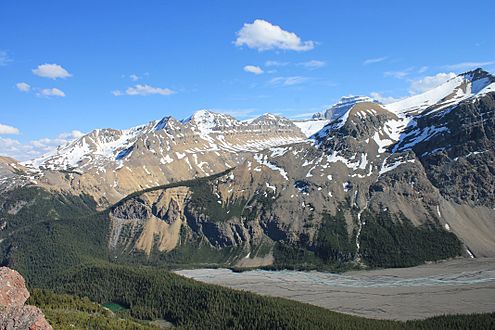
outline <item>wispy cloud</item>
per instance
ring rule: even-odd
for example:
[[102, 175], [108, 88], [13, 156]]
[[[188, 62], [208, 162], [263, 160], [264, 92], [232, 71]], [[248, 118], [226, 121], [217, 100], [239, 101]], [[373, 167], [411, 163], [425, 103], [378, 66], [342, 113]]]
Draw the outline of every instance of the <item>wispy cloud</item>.
[[40, 89], [38, 93], [37, 92], [37, 96], [44, 97], [53, 97], [51, 96], [60, 97], [64, 97], [66, 96], [64, 92], [61, 90], [57, 88], [43, 88], [45, 89]]
[[290, 62], [284, 62], [273, 60], [269, 60], [265, 62], [265, 66], [270, 67], [272, 67], [285, 66], [290, 64]]
[[24, 82], [20, 82], [16, 84], [16, 87], [19, 91], [24, 92], [29, 92], [31, 88], [32, 87], [28, 84]]
[[20, 82], [16, 84], [16, 88], [20, 91], [24, 93], [30, 93], [31, 91], [35, 93], [36, 96], [45, 98], [56, 97], [64, 97], [66, 96], [64, 92], [58, 88], [43, 88], [33, 87], [28, 84], [29, 83], [24, 82]]
[[54, 150], [59, 146], [71, 141], [82, 136], [84, 133], [78, 130], [74, 130], [70, 132], [64, 132], [53, 138], [44, 138], [33, 140], [23, 143], [16, 139], [0, 137], [0, 154], [12, 157], [18, 160], [24, 161], [41, 156], [46, 153]]
[[305, 67], [309, 69], [317, 69], [326, 66], [326, 62], [325, 61], [317, 60], [309, 60], [311, 61], [301, 62], [297, 64], [304, 67]]
[[363, 61], [363, 65], [368, 65], [382, 62], [388, 59], [388, 57], [379, 57], [375, 58], [370, 58]]
[[138, 84], [128, 88], [123, 92], [119, 90], [115, 90], [110, 93], [115, 96], [127, 95], [132, 96], [141, 96], [158, 95], [162, 95], [166, 96], [171, 95], [177, 93], [169, 88], [154, 87], [149, 85]]
[[422, 93], [428, 90], [432, 89], [457, 76], [454, 72], [450, 72], [448, 73], [439, 73], [435, 75], [431, 76], [427, 76], [416, 80], [412, 80], [410, 84], [410, 93], [415, 94]]
[[423, 66], [418, 70], [418, 74], [419, 72], [420, 74], [425, 72], [430, 68], [427, 66]]
[[[454, 72], [450, 72], [448, 73], [439, 73], [435, 75], [430, 76], [426, 76], [419, 79], [406, 79], [409, 83], [409, 95], [399, 97], [385, 96], [379, 92], [375, 92], [369, 93], [371, 97], [385, 104], [392, 103], [403, 99], [408, 97], [412, 95], [420, 94], [439, 86], [449, 80], [457, 76]], [[424, 71], [420, 68], [417, 72]]]
[[247, 72], [256, 74], [257, 75], [262, 74], [264, 71], [258, 66], [251, 65], [248, 65], [244, 66], [243, 70]]
[[3, 124], [0, 123], [0, 134], [3, 135], [16, 135], [20, 133], [19, 129], [15, 127], [9, 125]]
[[384, 104], [387, 104], [395, 102], [400, 100], [404, 98], [405, 97], [400, 97], [398, 98], [389, 96], [385, 96], [378, 92], [371, 92], [370, 95], [370, 97]]
[[72, 76], [66, 69], [61, 66], [57, 64], [42, 64], [37, 67], [37, 68], [32, 70], [33, 74], [37, 75], [38, 76], [52, 79], [63, 78], [67, 78]]
[[485, 61], [483, 62], [465, 62], [448, 65], [443, 66], [442, 68], [449, 70], [458, 71], [468, 70], [483, 67], [495, 65], [495, 61]]
[[384, 72], [384, 76], [387, 77], [393, 77], [397, 79], [402, 79], [410, 75], [414, 71], [414, 67], [412, 67], [402, 70], [392, 71], [388, 71]]
[[10, 58], [8, 53], [7, 52], [7, 51], [0, 50], [0, 66], [5, 66], [12, 62], [13, 60]]
[[421, 74], [422, 74], [431, 69], [427, 66], [416, 67], [412, 66], [402, 70], [392, 71], [388, 71], [384, 72], [384, 76], [387, 77], [393, 77], [397, 79], [403, 79], [412, 75]]
[[280, 26], [274, 25], [264, 20], [257, 19], [252, 23], [245, 23], [243, 27], [237, 33], [237, 38], [234, 42], [236, 46], [244, 46], [262, 51], [274, 49], [301, 51], [307, 51], [313, 49], [316, 44], [312, 41], [302, 41], [300, 37], [297, 34], [283, 30]]
[[270, 80], [268, 84], [279, 86], [291, 86], [295, 85], [302, 84], [310, 80], [310, 78], [309, 77], [299, 76], [292, 76], [288, 77], [276, 77]]

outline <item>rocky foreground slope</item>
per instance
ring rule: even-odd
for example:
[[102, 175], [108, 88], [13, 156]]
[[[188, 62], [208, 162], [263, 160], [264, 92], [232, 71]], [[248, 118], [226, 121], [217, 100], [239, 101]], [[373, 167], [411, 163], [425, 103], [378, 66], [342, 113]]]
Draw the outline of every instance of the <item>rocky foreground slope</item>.
[[0, 267], [0, 329], [9, 330], [47, 330], [52, 328], [45, 318], [40, 309], [34, 306], [24, 305], [29, 297], [29, 293], [26, 287], [24, 279], [17, 271], [4, 267]]
[[[229, 116], [202, 111], [181, 122], [168, 118], [126, 131], [97, 130], [63, 147], [47, 157], [20, 165], [6, 162], [2, 170], [15, 177], [3, 182], [36, 185], [54, 192], [89, 195], [101, 210], [133, 192], [105, 212], [109, 225], [107, 246], [114, 258], [144, 258], [158, 262], [220, 262], [240, 266], [323, 264], [328, 265], [408, 266], [427, 261], [459, 256], [478, 257], [495, 255], [495, 77], [479, 69], [458, 76], [430, 91], [387, 105], [362, 97], [346, 98], [318, 117], [326, 118], [312, 123], [295, 123], [280, 117], [265, 115], [251, 122], [240, 122]], [[3, 204], [4, 212], [13, 216], [30, 201]], [[324, 126], [307, 140], [300, 128], [315, 127]], [[8, 231], [9, 219], [3, 221]]]

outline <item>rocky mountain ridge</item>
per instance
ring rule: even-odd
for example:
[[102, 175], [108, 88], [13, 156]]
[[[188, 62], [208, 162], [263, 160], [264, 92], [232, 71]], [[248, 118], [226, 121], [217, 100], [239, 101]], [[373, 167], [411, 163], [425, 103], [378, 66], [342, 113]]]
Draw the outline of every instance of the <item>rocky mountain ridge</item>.
[[[459, 256], [478, 257], [495, 255], [495, 186], [493, 179], [495, 172], [495, 77], [480, 69], [458, 76], [430, 91], [387, 105], [364, 98], [345, 99], [329, 110], [329, 118], [303, 125], [323, 126], [308, 139], [301, 132], [301, 124], [271, 115], [265, 115], [251, 122], [239, 122], [230, 116], [201, 112], [183, 121], [167, 118], [121, 135], [111, 132], [110, 137], [97, 130], [70, 144], [90, 149], [97, 145], [112, 146], [111, 161], [100, 162], [102, 154], [92, 151], [79, 158], [63, 151], [43, 161], [46, 167], [80, 158], [75, 168], [45, 169], [34, 179], [38, 185], [76, 195], [83, 193], [95, 199], [98, 205], [107, 206], [132, 193], [109, 209], [107, 214], [110, 225], [108, 247], [115, 258], [143, 255], [147, 258], [171, 258], [175, 263], [199, 251], [207, 251], [212, 260], [238, 266], [287, 265], [311, 263], [382, 266], [407, 266], [427, 261]], [[24, 164], [28, 173], [33, 162]], [[91, 141], [107, 141], [90, 145]]]
[[59, 147], [56, 151], [41, 158], [22, 163], [27, 169], [32, 181], [49, 189], [90, 194], [101, 206], [108, 206], [132, 192], [159, 185], [214, 174], [236, 166], [249, 154], [273, 146], [303, 141], [307, 138], [298, 127], [288, 119], [270, 114], [266, 114], [248, 122], [239, 121], [228, 115], [203, 110], [197, 112], [191, 117], [181, 121], [168, 117], [126, 130], [102, 129], [95, 130], [70, 143]]
[[[198, 235], [217, 248], [242, 247], [247, 260], [239, 259], [237, 263], [265, 264], [273, 262], [273, 251], [262, 256], [255, 253], [259, 246], [281, 242], [316, 252], [326, 217], [330, 216], [346, 230], [347, 239], [341, 237], [339, 245], [347, 246], [346, 251], [338, 251], [336, 260], [373, 262], [382, 251], [372, 239], [372, 230], [383, 230], [392, 240], [394, 230], [410, 230], [409, 235], [422, 237], [424, 245], [432, 234], [441, 237], [437, 243], [450, 241], [452, 232], [464, 243], [464, 253], [460, 250], [451, 255], [487, 256], [494, 255], [495, 243], [491, 234], [495, 231], [494, 186], [481, 184], [482, 178], [493, 173], [493, 98], [489, 83], [493, 80], [487, 80], [487, 84], [476, 93], [457, 97], [459, 102], [453, 104], [444, 97], [416, 115], [411, 109], [391, 111], [388, 107], [374, 102], [357, 102], [307, 141], [263, 150], [248, 158], [228, 174], [209, 184], [206, 190], [212, 200], [204, 205], [194, 200], [195, 190], [184, 185], [180, 222], [190, 231], [190, 237]], [[147, 202], [147, 193], [139, 199], [144, 207], [155, 207], [157, 201]], [[442, 175], [448, 169], [455, 173], [456, 180], [451, 180]], [[453, 79], [466, 87], [480, 82]], [[466, 171], [464, 162], [472, 163], [473, 171]], [[176, 234], [173, 245], [177, 246], [180, 236]], [[215, 203], [222, 208], [212, 214]], [[162, 213], [168, 213], [169, 201]], [[438, 163], [437, 157], [443, 158], [443, 165]], [[117, 239], [114, 246], [122, 246]], [[457, 169], [459, 161], [463, 169]], [[166, 189], [159, 194], [170, 193]], [[446, 167], [439, 171], [438, 165]], [[134, 237], [138, 241], [144, 236]], [[143, 217], [134, 215], [135, 220]], [[401, 245], [406, 242], [394, 242]]]

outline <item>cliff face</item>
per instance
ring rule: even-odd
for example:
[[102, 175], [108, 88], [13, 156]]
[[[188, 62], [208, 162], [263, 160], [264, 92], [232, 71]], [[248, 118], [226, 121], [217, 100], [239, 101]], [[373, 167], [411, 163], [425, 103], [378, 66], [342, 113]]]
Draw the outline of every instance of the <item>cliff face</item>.
[[34, 306], [24, 305], [29, 297], [29, 293], [26, 288], [24, 279], [17, 271], [4, 267], [0, 267], [0, 330], [47, 330], [52, 328], [45, 318], [40, 309]]

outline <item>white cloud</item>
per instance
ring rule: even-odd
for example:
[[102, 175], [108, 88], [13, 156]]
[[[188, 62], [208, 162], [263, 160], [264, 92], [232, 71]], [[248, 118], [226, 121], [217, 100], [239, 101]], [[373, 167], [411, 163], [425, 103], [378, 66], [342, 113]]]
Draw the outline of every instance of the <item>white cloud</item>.
[[65, 69], [61, 66], [57, 64], [42, 64], [37, 67], [37, 68], [32, 70], [33, 74], [42, 77], [54, 79], [71, 77], [71, 74]]
[[472, 69], [485, 67], [488, 66], [495, 65], [495, 61], [487, 61], [483, 62], [465, 62], [449, 65], [448, 65], [442, 67], [448, 70], [459, 71], [463, 71]]
[[57, 88], [44, 88], [46, 89], [41, 89], [37, 95], [40, 96], [51, 97], [49, 96], [65, 97], [65, 93], [59, 89]]
[[303, 66], [310, 69], [315, 69], [320, 68], [326, 66], [326, 62], [325, 61], [315, 60], [309, 60], [311, 61], [303, 62], [299, 63], [299, 65]]
[[457, 76], [455, 73], [449, 72], [451, 73], [439, 73], [433, 76], [427, 76], [421, 79], [411, 81], [410, 86], [410, 94], [419, 94], [436, 87], [442, 84], [448, 80]]
[[408, 80], [410, 84], [409, 87], [409, 94], [411, 95], [401, 97], [396, 97], [384, 96], [378, 92], [374, 92], [370, 93], [371, 97], [385, 104], [396, 102], [409, 96], [422, 93], [432, 89], [444, 83], [448, 80], [458, 76], [454, 73], [450, 72], [451, 73], [439, 73], [435, 75], [431, 76], [427, 76], [420, 79], [414, 80]]
[[113, 90], [115, 91], [111, 91], [112, 95], [116, 96], [120, 96], [124, 94], [119, 90]]
[[393, 77], [397, 79], [402, 79], [408, 76], [413, 72], [414, 68], [413, 67], [402, 70], [394, 71], [390, 71], [384, 72], [384, 76], [389, 77]]
[[26, 145], [30, 145], [37, 149], [37, 151], [41, 154], [55, 150], [58, 146], [63, 145], [69, 142], [79, 138], [85, 134], [78, 130], [72, 130], [74, 131], [60, 133], [57, 137], [53, 138], [43, 138], [31, 141]]
[[61, 139], [67, 140], [71, 140], [79, 138], [85, 135], [86, 134], [78, 130], [73, 130], [70, 132], [64, 132], [60, 134], [59, 134], [58, 138]]
[[273, 60], [269, 60], [265, 62], [265, 66], [269, 67], [274, 66], [285, 66], [289, 64], [289, 62], [282, 62]]
[[0, 51], [0, 66], [5, 66], [12, 62], [12, 59], [11, 59], [6, 51]]
[[363, 65], [366, 65], [379, 63], [384, 61], [388, 59], [388, 57], [377, 57], [379, 58], [375, 58], [365, 59], [367, 60], [363, 61]]
[[420, 74], [425, 72], [430, 68], [427, 66], [423, 66], [418, 70], [418, 74], [419, 72]]
[[31, 88], [32, 87], [28, 84], [24, 82], [20, 82], [16, 84], [17, 89], [20, 91], [25, 92], [29, 92]]
[[[170, 95], [175, 93], [176, 92], [168, 88], [153, 87], [149, 85], [145, 85], [139, 84], [132, 87], [126, 88], [128, 89], [124, 92], [128, 95], [134, 96], [139, 95], [139, 96], [156, 95]], [[115, 92], [120, 92], [118, 91], [114, 91], [113, 94], [116, 95]]]
[[39, 157], [48, 152], [54, 151], [57, 147], [82, 136], [84, 134], [77, 130], [59, 134], [56, 138], [43, 138], [22, 143], [15, 139], [0, 137], [0, 155], [6, 155], [14, 158], [18, 160], [23, 161]]
[[288, 77], [276, 77], [270, 80], [269, 83], [273, 85], [277, 85], [290, 86], [304, 83], [308, 81], [309, 79], [308, 77], [298, 76], [292, 76]]
[[283, 30], [280, 26], [274, 25], [264, 20], [257, 19], [252, 23], [245, 23], [241, 30], [237, 32], [237, 38], [235, 41], [235, 45], [240, 46], [246, 45], [248, 47], [262, 51], [274, 49], [292, 50], [299, 51], [307, 51], [313, 49], [316, 44], [312, 41], [303, 41], [294, 33]]
[[136, 81], [140, 79], [140, 77], [135, 74], [131, 74], [129, 77], [132, 81]]
[[264, 72], [259, 66], [247, 65], [243, 67], [244, 71], [256, 74], [257, 75], [262, 74]]
[[15, 127], [3, 124], [0, 123], [0, 134], [4, 135], [8, 135], [19, 134], [19, 129], [15, 128]]
[[394, 98], [396, 97], [384, 96], [377, 92], [372, 92], [371, 94], [370, 92], [370, 97], [384, 104], [388, 104], [391, 103], [396, 102], [404, 98], [405, 97]]

